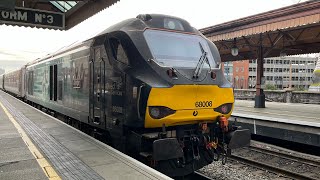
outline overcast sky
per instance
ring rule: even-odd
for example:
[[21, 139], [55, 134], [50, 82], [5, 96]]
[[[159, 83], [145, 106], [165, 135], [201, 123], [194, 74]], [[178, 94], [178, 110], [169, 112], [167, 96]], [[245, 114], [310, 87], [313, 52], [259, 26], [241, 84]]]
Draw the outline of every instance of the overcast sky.
[[81, 41], [97, 34], [113, 24], [125, 19], [135, 17], [139, 14], [152, 13], [165, 14], [183, 18], [190, 22], [191, 25], [199, 29], [248, 16], [286, 6], [299, 2], [299, 0], [121, 0], [119, 2], [92, 17], [73, 28], [67, 31], [63, 31], [42, 29], [19, 27], [0, 25], [0, 67], [3, 60], [21, 61], [30, 61], [40, 57], [48, 53], [52, 53], [62, 47], [77, 41]]

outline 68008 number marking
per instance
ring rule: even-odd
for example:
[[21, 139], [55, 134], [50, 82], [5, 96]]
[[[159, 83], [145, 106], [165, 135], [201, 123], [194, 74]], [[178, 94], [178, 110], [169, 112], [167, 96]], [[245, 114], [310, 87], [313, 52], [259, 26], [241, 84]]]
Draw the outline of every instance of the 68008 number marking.
[[195, 107], [212, 107], [212, 101], [198, 101], [196, 102], [195, 103]]

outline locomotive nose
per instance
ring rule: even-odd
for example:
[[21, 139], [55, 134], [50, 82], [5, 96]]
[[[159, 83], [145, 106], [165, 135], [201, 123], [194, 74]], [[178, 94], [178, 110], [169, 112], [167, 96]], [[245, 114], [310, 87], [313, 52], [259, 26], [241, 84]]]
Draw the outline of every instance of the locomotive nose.
[[146, 112], [145, 121], [145, 128], [162, 127], [163, 123], [167, 126], [173, 126], [177, 125], [198, 123], [200, 121], [216, 121], [217, 117], [223, 115], [227, 117], [231, 115], [234, 100], [233, 93], [231, 88], [220, 88], [216, 85], [176, 85], [170, 88], [152, 88], [149, 95]]

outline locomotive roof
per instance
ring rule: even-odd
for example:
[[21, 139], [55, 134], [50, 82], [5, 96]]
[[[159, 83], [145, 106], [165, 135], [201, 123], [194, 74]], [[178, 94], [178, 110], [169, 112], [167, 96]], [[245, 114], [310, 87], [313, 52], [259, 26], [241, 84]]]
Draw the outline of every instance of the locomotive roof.
[[51, 58], [54, 57], [55, 57], [64, 53], [78, 48], [86, 45], [90, 45], [92, 38], [81, 42], [77, 42], [67, 46], [65, 46], [61, 48], [55, 52], [51, 54], [47, 54], [46, 56], [42, 58], [38, 58], [26, 64], [28, 66], [38, 63]]
[[175, 29], [169, 29], [164, 27], [164, 20], [167, 19], [175, 20], [181, 23], [183, 27], [183, 30], [175, 30], [188, 33], [194, 33], [198, 34], [199, 32], [189, 24], [186, 20], [176, 17], [167, 15], [155, 14], [140, 14], [135, 18], [131, 18], [120, 22], [116, 24], [111, 26], [97, 35], [87, 40], [80, 42], [74, 43], [68, 46], [66, 46], [51, 54], [49, 54], [42, 58], [39, 58], [28, 63], [25, 65], [29, 66], [43, 61], [62, 54], [66, 52], [80, 47], [86, 45], [90, 45], [93, 39], [113, 31], [124, 31], [129, 30], [125, 28], [128, 28], [131, 30], [142, 31], [147, 28], [164, 29], [173, 30]]
[[[186, 20], [176, 17], [167, 15], [155, 14], [141, 14], [134, 18], [128, 19], [114, 25], [108, 28], [97, 35], [98, 36], [105, 34], [109, 32], [123, 30], [130, 27], [130, 30], [144, 30], [147, 28], [164, 29], [180, 31], [190, 33], [198, 33], [198, 30], [192, 27]], [[164, 22], [166, 19], [175, 20], [182, 24], [183, 28], [183, 30], [171, 29], [164, 27]]]

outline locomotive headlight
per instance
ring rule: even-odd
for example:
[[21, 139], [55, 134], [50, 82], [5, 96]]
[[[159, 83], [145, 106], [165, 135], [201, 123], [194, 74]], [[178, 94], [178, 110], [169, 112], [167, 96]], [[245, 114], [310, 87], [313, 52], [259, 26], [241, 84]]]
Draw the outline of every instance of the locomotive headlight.
[[222, 105], [221, 107], [221, 111], [223, 114], [227, 114], [229, 111], [229, 109], [227, 105]]
[[172, 114], [173, 114], [177, 111], [171, 109], [167, 107], [161, 106], [150, 106], [149, 109], [149, 113], [152, 118], [156, 119], [160, 119]]
[[150, 115], [153, 117], [159, 117], [160, 113], [160, 109], [157, 107], [154, 107], [150, 108]]
[[184, 28], [182, 24], [178, 19], [170, 18], [164, 18], [164, 22], [163, 27], [167, 29], [176, 30], [184, 31]]
[[226, 103], [228, 104], [224, 104], [216, 108], [214, 108], [214, 111], [219, 112], [223, 114], [227, 114], [231, 111], [232, 107], [232, 103]]

